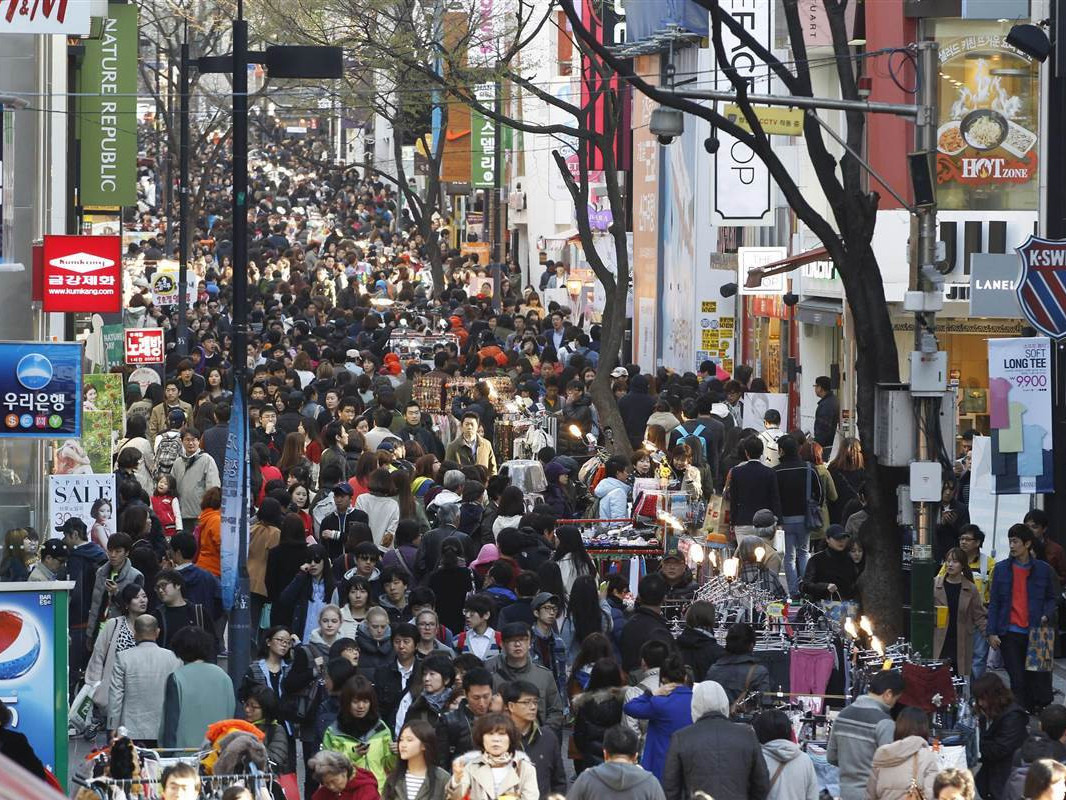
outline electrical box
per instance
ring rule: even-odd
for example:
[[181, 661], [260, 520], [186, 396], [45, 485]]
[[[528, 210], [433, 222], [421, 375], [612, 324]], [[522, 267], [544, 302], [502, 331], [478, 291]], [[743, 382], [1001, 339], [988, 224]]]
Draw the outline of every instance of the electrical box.
[[875, 452], [881, 465], [893, 467], [905, 467], [914, 459], [916, 443], [912, 403], [908, 384], [877, 384], [875, 399], [876, 410], [875, 419]]
[[912, 503], [923, 502], [940, 502], [942, 495], [943, 468], [939, 461], [922, 461], [910, 463], [910, 499]]
[[910, 290], [905, 293], [904, 298], [904, 311], [919, 313], [926, 312], [937, 312], [943, 310], [943, 292], [925, 292], [914, 290]]
[[912, 395], [921, 396], [932, 396], [941, 395], [947, 390], [947, 353], [943, 351], [928, 354], [914, 350], [910, 355], [910, 389]]
[[899, 485], [897, 488], [897, 500], [898, 504], [897, 517], [897, 524], [904, 526], [911, 526], [915, 525], [914, 505], [911, 498], [909, 485]]

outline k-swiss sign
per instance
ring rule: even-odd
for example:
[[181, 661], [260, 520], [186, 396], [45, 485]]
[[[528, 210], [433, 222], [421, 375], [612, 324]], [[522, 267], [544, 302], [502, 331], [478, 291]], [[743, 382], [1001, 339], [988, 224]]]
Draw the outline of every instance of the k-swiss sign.
[[121, 311], [121, 236], [87, 236], [45, 235], [44, 240], [44, 287], [43, 310], [47, 312], [66, 312], [115, 313]]

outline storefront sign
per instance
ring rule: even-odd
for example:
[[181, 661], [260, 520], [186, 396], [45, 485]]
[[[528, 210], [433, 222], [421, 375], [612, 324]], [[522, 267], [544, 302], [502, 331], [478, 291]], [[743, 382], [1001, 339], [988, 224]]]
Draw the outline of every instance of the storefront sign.
[[746, 284], [750, 273], [754, 268], [785, 259], [787, 255], [787, 249], [783, 247], [739, 247], [738, 252], [738, 284], [740, 295], [784, 295], [787, 290], [787, 275], [783, 273], [763, 278], [758, 286], [754, 288], [748, 288]]
[[103, 22], [100, 38], [84, 42], [84, 58], [80, 71], [79, 121], [81, 145], [80, 200], [82, 206], [119, 207], [136, 203], [137, 111], [137, 4], [110, 4]]
[[159, 267], [153, 274], [150, 282], [150, 286], [154, 300], [154, 304], [158, 306], [166, 306], [175, 305], [178, 300], [178, 269], [168, 267]]
[[67, 36], [82, 36], [90, 33], [90, 3], [85, 0], [37, 0], [31, 3], [26, 0], [4, 0], [0, 5], [0, 34], [61, 34]]
[[1049, 493], [1053, 491], [1051, 340], [1043, 337], [1008, 339], [989, 339], [988, 344], [989, 372], [989, 411], [992, 445], [993, 492], [999, 494], [1020, 494]]
[[1017, 292], [1017, 280], [1021, 265], [1017, 255], [993, 254], [983, 254], [973, 253], [970, 258], [970, 316], [1017, 319], [1021, 314]]
[[81, 433], [82, 343], [61, 343], [15, 342], [0, 344], [0, 412], [3, 418], [0, 424], [0, 437], [34, 438], [79, 437]]
[[1022, 270], [1018, 279], [1017, 296], [1023, 314], [1038, 330], [1057, 340], [1066, 336], [1066, 241], [1057, 241], [1031, 236], [1017, 251], [1022, 260]]
[[[0, 697], [11, 712], [11, 721], [7, 728], [26, 737], [32, 751], [57, 778], [66, 787], [68, 753], [67, 722], [68, 625], [68, 594], [74, 584], [68, 582], [0, 583]], [[12, 788], [8, 780], [15, 784], [14, 797], [41, 796], [40, 783], [29, 794], [20, 794], [14, 777], [5, 776], [5, 788]]]
[[[798, 5], [804, 40], [807, 48], [818, 47], [831, 47], [834, 43], [829, 19], [824, 0], [801, 0]], [[847, 3], [844, 9], [846, 39], [851, 40], [854, 31], [855, 17], [857, 3]]]
[[44, 284], [43, 309], [48, 312], [70, 312], [115, 313], [121, 311], [121, 238], [117, 236], [80, 236], [46, 235], [44, 239]]
[[[766, 166], [747, 145], [719, 130], [717, 134], [720, 145], [715, 158], [713, 223], [720, 225], [769, 225], [773, 223], [770, 176]], [[720, 4], [721, 10], [741, 23], [758, 43], [769, 49], [773, 47], [773, 3], [768, 0], [724, 0]], [[769, 72], [757, 56], [724, 25], [721, 32], [725, 52], [730, 54], [731, 64], [748, 84], [749, 91], [769, 93]], [[732, 83], [723, 70], [715, 70], [716, 79], [715, 90], [732, 91]]]
[[[1012, 320], [953, 318], [938, 315], [936, 323], [938, 333], [953, 334], [966, 334], [988, 336], [1019, 336], [1025, 324], [1022, 320]], [[892, 325], [894, 332], [913, 333], [914, 327], [913, 319], [901, 319], [894, 319]]]
[[[772, 107], [754, 107], [753, 110], [764, 132], [769, 135], [802, 136], [805, 111], [798, 109]], [[734, 104], [725, 104], [724, 116], [732, 122], [747, 131], [752, 132], [750, 127], [740, 108]]]
[[[495, 121], [473, 108], [470, 112], [471, 128], [471, 168], [470, 172], [472, 189], [494, 188], [495, 172]], [[495, 105], [496, 84], [484, 84], [475, 87], [475, 97], [483, 106], [491, 108]]]
[[966, 210], [971, 208], [1025, 210], [1038, 208], [1039, 63], [1005, 43], [1011, 25], [1006, 22], [953, 22], [937, 20], [937, 38], [940, 43], [940, 114], [937, 144], [938, 205], [943, 209]]
[[164, 364], [165, 349], [164, 344], [164, 331], [159, 328], [144, 328], [142, 329], [126, 329], [125, 334], [125, 363], [130, 364]]

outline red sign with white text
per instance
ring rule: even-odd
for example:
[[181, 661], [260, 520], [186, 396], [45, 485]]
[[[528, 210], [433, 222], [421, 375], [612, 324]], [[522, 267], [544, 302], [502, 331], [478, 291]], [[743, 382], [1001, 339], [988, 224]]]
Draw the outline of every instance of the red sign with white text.
[[147, 365], [164, 363], [165, 348], [164, 343], [164, 331], [159, 328], [125, 329], [125, 363], [130, 364]]
[[121, 236], [88, 236], [46, 235], [44, 239], [44, 285], [43, 310], [47, 312], [86, 312], [113, 313], [121, 311]]

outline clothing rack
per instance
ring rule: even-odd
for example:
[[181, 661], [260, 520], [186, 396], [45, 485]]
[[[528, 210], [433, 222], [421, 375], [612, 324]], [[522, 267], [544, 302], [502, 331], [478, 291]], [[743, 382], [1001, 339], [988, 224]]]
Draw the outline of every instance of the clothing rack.
[[[163, 797], [162, 786], [159, 776], [151, 778], [144, 777], [137, 779], [116, 779], [104, 776], [92, 778], [75, 776], [71, 779], [75, 784], [93, 792], [102, 800], [115, 800], [119, 798], [141, 797], [145, 800], [159, 800]], [[272, 788], [274, 784], [274, 777], [272, 773], [255, 770], [248, 773], [213, 775], [201, 775], [201, 798], [220, 797], [224, 790], [236, 784], [245, 785], [258, 800], [272, 797]]]

